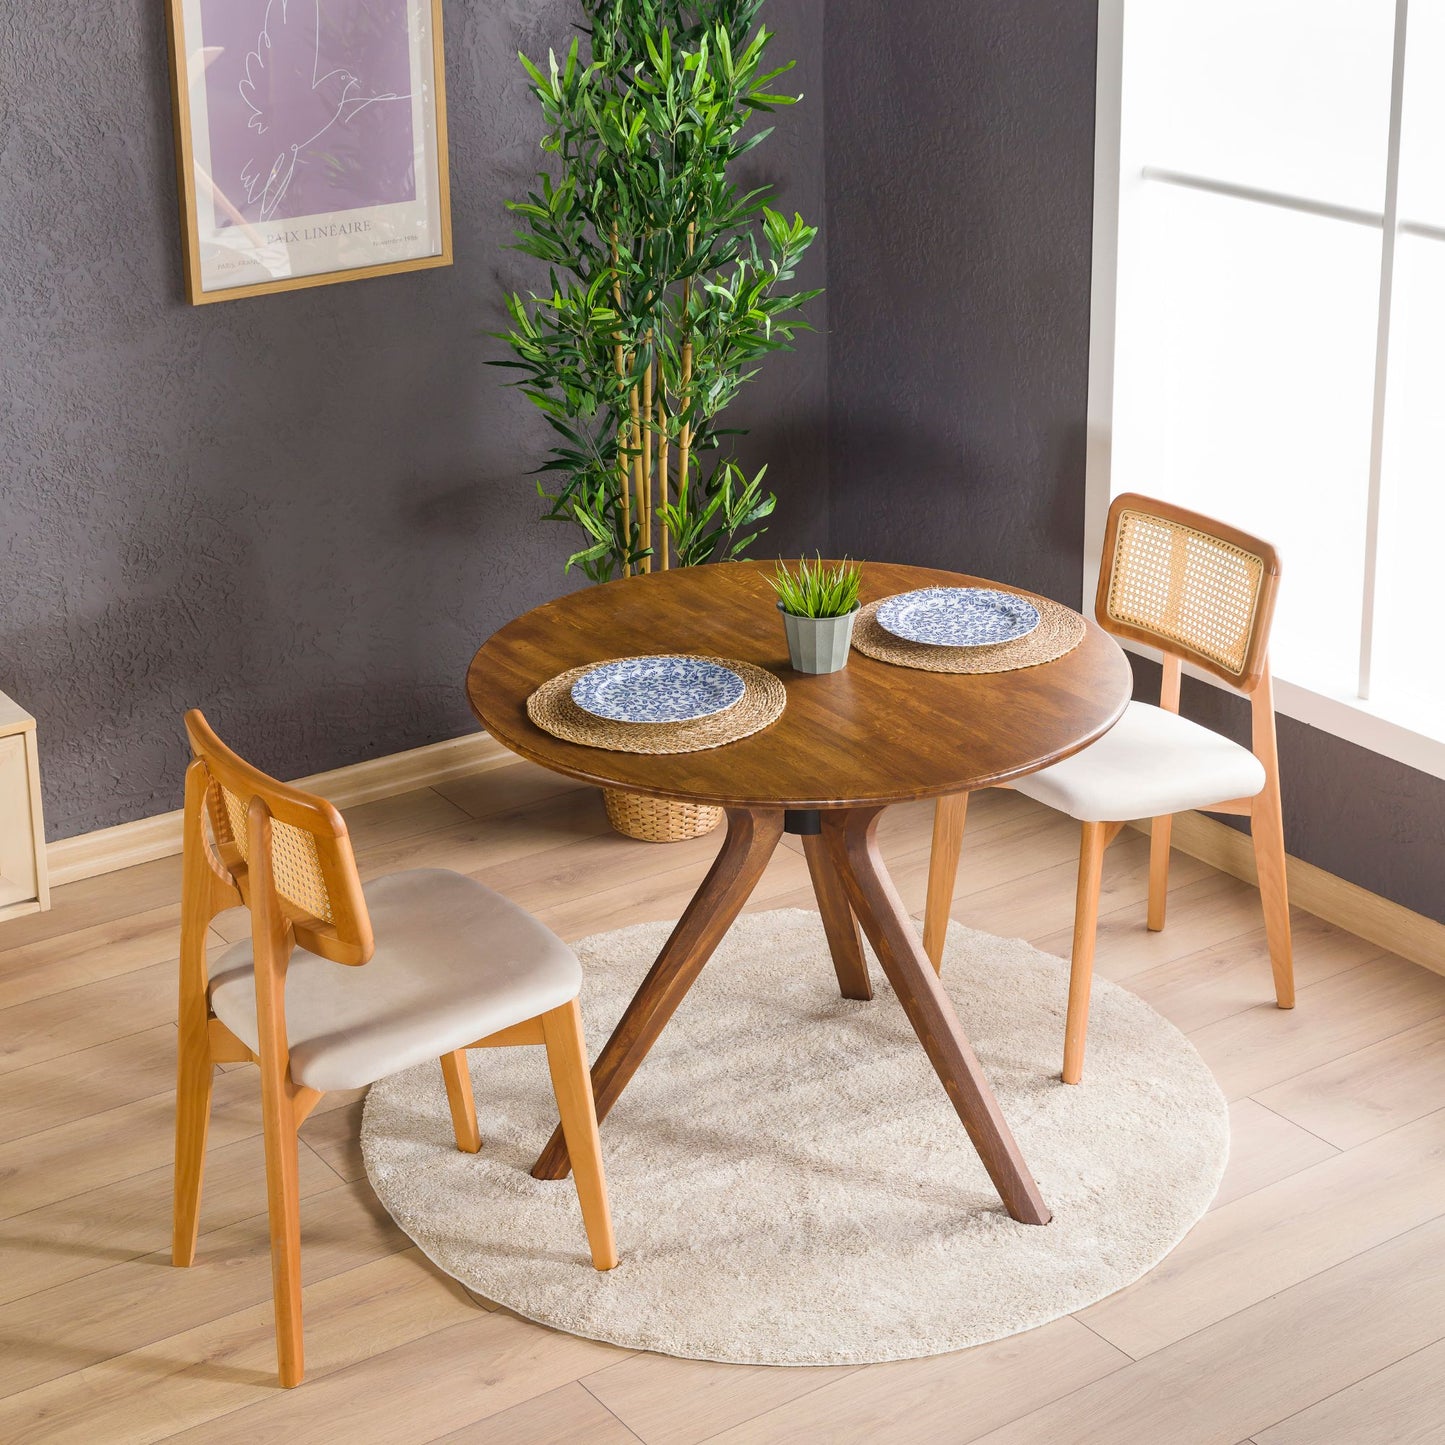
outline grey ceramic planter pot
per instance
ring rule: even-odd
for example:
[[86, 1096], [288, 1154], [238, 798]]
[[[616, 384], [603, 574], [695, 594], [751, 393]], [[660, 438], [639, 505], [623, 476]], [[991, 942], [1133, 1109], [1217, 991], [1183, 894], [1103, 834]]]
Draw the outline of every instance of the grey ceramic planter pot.
[[782, 615], [792, 666], [798, 673], [823, 674], [839, 671], [847, 665], [856, 610], [843, 616], [818, 618], [800, 617], [787, 613], [780, 601], [777, 605]]

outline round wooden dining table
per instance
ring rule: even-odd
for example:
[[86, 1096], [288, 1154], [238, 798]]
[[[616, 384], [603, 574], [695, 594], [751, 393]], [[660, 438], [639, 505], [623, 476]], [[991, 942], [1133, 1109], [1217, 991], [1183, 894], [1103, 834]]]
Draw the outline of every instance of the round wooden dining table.
[[[930, 672], [874, 660], [855, 650], [841, 672], [809, 676], [792, 670], [766, 563], [731, 562], [649, 573], [575, 592], [536, 608], [502, 627], [477, 651], [466, 677], [470, 704], [485, 730], [514, 752], [560, 774], [610, 788], [722, 806], [727, 828], [719, 853], [596, 1061], [592, 1075], [598, 1119], [606, 1116], [748, 899], [785, 831], [800, 834], [840, 989], [849, 999], [873, 996], [859, 937], [860, 925], [1011, 1217], [1045, 1225], [1051, 1215], [879, 853], [875, 832], [883, 810], [900, 801], [957, 797], [1017, 778], [1068, 757], [1106, 732], [1122, 714], [1131, 690], [1131, 671], [1120, 647], [1091, 621], [1079, 646], [1055, 661], [1007, 672], [971, 675]], [[564, 741], [533, 725], [526, 710], [530, 693], [565, 670], [614, 657], [670, 653], [702, 654], [751, 662], [776, 674], [786, 688], [786, 707], [775, 723], [749, 737], [705, 751], [664, 755], [621, 752]], [[871, 562], [863, 566], [863, 602], [926, 586], [1006, 586], [952, 572]], [[533, 1176], [560, 1180], [571, 1167], [559, 1126], [535, 1163]]]

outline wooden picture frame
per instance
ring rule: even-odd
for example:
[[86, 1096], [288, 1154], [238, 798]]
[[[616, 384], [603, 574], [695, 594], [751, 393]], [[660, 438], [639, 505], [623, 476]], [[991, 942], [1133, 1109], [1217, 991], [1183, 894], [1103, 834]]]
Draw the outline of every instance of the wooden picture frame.
[[449, 265], [452, 254], [441, 0], [340, 0], [322, 7], [318, 0], [167, 0], [171, 82], [187, 300], [197, 305]]

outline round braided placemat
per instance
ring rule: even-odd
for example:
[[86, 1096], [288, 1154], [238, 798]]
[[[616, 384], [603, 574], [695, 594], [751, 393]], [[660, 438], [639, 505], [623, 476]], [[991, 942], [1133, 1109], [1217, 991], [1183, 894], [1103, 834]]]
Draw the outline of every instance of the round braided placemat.
[[1076, 648], [1086, 635], [1086, 622], [1079, 612], [1046, 598], [1031, 595], [1030, 599], [1040, 612], [1040, 623], [1029, 635], [1012, 641], [976, 647], [950, 647], [916, 643], [892, 635], [877, 622], [875, 614], [885, 598], [863, 606], [857, 614], [852, 645], [867, 656], [890, 664], [941, 673], [982, 674], [1013, 671], [1054, 661]]
[[744, 696], [730, 708], [709, 717], [681, 723], [624, 723], [593, 716], [577, 705], [571, 697], [571, 687], [578, 678], [605, 663], [601, 661], [567, 671], [540, 686], [527, 700], [528, 716], [535, 725], [562, 740], [610, 750], [643, 754], [673, 754], [707, 750], [737, 741], [770, 726], [783, 713], [787, 696], [782, 682], [769, 671], [744, 661], [709, 657], [736, 673], [745, 682]]

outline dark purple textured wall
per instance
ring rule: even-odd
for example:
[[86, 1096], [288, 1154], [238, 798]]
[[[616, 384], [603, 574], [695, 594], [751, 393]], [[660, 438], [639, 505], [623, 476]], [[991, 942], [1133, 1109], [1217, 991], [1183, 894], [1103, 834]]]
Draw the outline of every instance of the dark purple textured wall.
[[1086, 0], [913, 0], [907, 6], [832, 0], [827, 34], [831, 492], [836, 548], [1002, 577], [1076, 604], [1080, 589], [1090, 278], [1095, 6]]
[[[503, 621], [571, 585], [560, 573], [573, 534], [539, 522], [530, 470], [547, 444], [545, 428], [492, 367], [503, 287], [542, 279], [504, 246], [512, 229], [503, 207], [538, 167], [538, 115], [514, 57], [568, 42], [573, 0], [446, 1], [446, 37], [456, 262], [452, 268], [197, 308], [183, 304], [163, 8], [157, 0], [53, 0], [0, 9], [0, 257], [0, 686], [38, 716], [48, 833], [57, 838], [177, 806], [184, 760], [180, 713], [194, 704], [260, 765], [292, 776], [457, 735], [475, 727], [461, 690], [465, 666], [478, 643]], [[826, 545], [825, 301], [796, 353], [771, 359], [737, 416], [758, 428], [744, 455], [767, 462], [781, 499], [777, 524], [761, 548]], [[778, 55], [797, 55], [806, 104], [783, 114], [753, 168], [779, 183], [781, 205], [822, 218], [822, 0], [772, 0]], [[819, 285], [826, 265], [820, 244], [804, 280]]]

